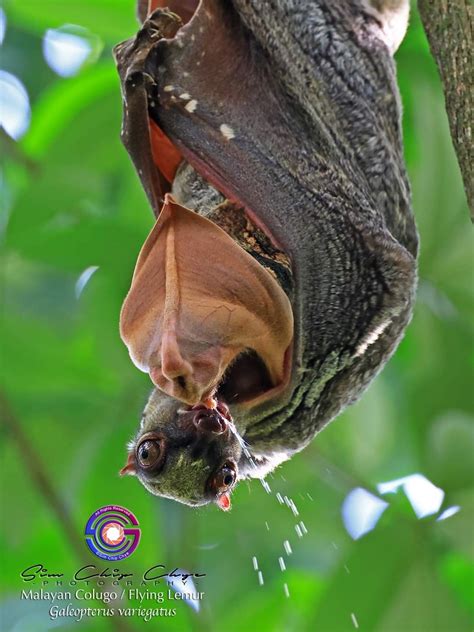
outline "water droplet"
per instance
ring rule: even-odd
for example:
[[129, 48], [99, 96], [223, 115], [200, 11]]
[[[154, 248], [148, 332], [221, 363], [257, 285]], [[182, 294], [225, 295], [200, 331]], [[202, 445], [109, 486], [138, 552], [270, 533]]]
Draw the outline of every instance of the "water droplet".
[[299, 512], [293, 500], [291, 498], [290, 503], [290, 508], [294, 516], [299, 516]]
[[292, 554], [292, 550], [290, 544], [288, 540], [285, 540], [283, 544], [285, 551], [287, 554], [288, 555]]
[[[200, 610], [200, 601], [193, 596], [196, 592], [196, 588], [191, 576], [184, 582], [179, 576], [172, 579], [168, 578], [167, 581], [168, 586], [173, 589], [176, 594], [181, 594], [181, 599], [187, 603], [191, 608], [197, 612]], [[185, 569], [177, 569], [175, 570], [181, 573], [186, 573]]]
[[254, 556], [253, 556], [252, 561], [253, 563], [253, 567], [256, 572], [258, 569], [258, 562], [256, 557]]
[[395, 493], [399, 488], [403, 489], [418, 518], [420, 519], [438, 512], [442, 504], [445, 494], [443, 490], [437, 487], [422, 474], [417, 473], [398, 479], [378, 484], [377, 489], [380, 494]]
[[364, 535], [374, 529], [379, 520], [388, 506], [388, 503], [362, 488], [358, 487], [351, 490], [344, 500], [341, 509], [344, 526], [351, 537], [356, 540]]
[[0, 124], [11, 138], [18, 139], [25, 133], [29, 126], [31, 113], [28, 95], [25, 88], [19, 79], [10, 73], [0, 70], [0, 92], [2, 96], [1, 101]]
[[284, 583], [284, 586], [283, 586], [286, 597], [289, 598], [290, 596], [290, 595], [287, 583]]
[[43, 53], [46, 61], [52, 70], [62, 77], [70, 77], [77, 74], [86, 62], [91, 62], [96, 61], [102, 50], [103, 46], [99, 38], [91, 33], [87, 29], [74, 25], [64, 25], [56, 29], [48, 29], [45, 34], [43, 40]]
[[440, 514], [440, 516], [435, 520], [440, 521], [441, 521], [446, 519], [454, 515], [460, 511], [461, 507], [457, 505], [448, 508]]
[[0, 7], [0, 46], [3, 42], [6, 30], [6, 16], [4, 11]]
[[258, 577], [259, 585], [263, 586], [262, 585], [264, 584], [263, 575], [261, 571], [258, 571]]
[[285, 571], [286, 569], [286, 565], [284, 560], [283, 557], [279, 557], [278, 559], [281, 571]]
[[98, 266], [90, 266], [84, 270], [81, 274], [76, 282], [75, 287], [75, 295], [78, 300], [80, 296], [85, 287], [93, 275], [99, 268]]

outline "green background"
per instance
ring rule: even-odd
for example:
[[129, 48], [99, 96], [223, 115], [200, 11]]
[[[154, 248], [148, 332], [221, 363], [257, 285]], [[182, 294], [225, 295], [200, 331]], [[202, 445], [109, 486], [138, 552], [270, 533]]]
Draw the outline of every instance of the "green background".
[[[86, 630], [158, 628], [168, 630], [355, 630], [355, 621], [363, 631], [468, 631], [473, 629], [474, 548], [473, 537], [474, 428], [472, 422], [473, 385], [471, 228], [459, 171], [451, 143], [440, 82], [415, 9], [408, 34], [396, 56], [404, 109], [405, 149], [421, 243], [418, 298], [414, 318], [396, 355], [360, 401], [337, 419], [305, 450], [267, 479], [273, 491], [293, 497], [309, 533], [298, 539], [293, 514], [256, 481], [241, 484], [233, 498], [233, 512], [225, 515], [215, 507], [193, 510], [148, 495], [135, 479], [116, 475], [125, 460], [126, 442], [134, 435], [150, 386], [148, 377], [133, 368], [118, 333], [118, 316], [141, 244], [152, 224], [152, 215], [126, 152], [120, 145], [121, 99], [110, 47], [135, 32], [134, 0], [13, 0], [4, 3], [8, 23], [0, 67], [18, 76], [26, 86], [33, 106], [30, 130], [17, 144], [2, 135], [1, 332], [2, 389], [10, 404], [10, 423], [2, 428], [1, 629], [15, 631], [80, 628]], [[135, 554], [118, 566], [136, 574], [159, 562], [208, 573], [197, 587], [207, 593], [197, 616], [186, 603], [176, 602], [177, 616], [145, 624], [136, 618], [113, 622], [103, 619], [49, 621], [47, 602], [20, 600], [20, 570], [41, 561], [52, 571], [70, 573], [85, 562], [103, 564], [88, 552], [81, 536], [88, 516], [103, 504], [122, 504], [138, 515], [143, 537]], [[361, 486], [375, 493], [376, 484], [419, 471], [447, 493], [443, 508], [460, 504], [459, 514], [438, 523], [434, 515], [418, 521], [403, 492], [386, 498], [391, 503], [374, 531], [353, 542], [341, 519], [341, 503], [352, 488]], [[67, 23], [82, 25], [95, 34], [96, 57], [73, 78], [61, 79], [48, 68], [41, 53], [43, 31]], [[99, 267], [78, 299], [75, 294], [76, 280], [89, 265]], [[265, 581], [260, 587], [251, 557], [256, 556]], [[287, 557], [282, 546], [288, 538], [294, 552]], [[11, 424], [22, 429], [26, 439], [15, 437]], [[277, 557], [284, 556], [288, 570], [281, 572]]]

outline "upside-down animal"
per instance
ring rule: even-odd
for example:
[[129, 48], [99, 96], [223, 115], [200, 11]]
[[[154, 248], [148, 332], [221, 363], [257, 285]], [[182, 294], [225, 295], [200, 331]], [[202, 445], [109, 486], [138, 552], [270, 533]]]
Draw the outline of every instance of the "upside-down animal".
[[140, 32], [114, 49], [122, 84], [124, 116], [122, 134], [157, 220], [141, 252], [121, 315], [121, 334], [136, 366], [149, 373], [154, 386], [122, 473], [135, 474], [150, 492], [194, 506], [213, 502], [228, 510], [231, 492], [239, 478], [262, 476], [303, 448], [330, 421], [361, 395], [395, 350], [410, 319], [416, 284], [417, 235], [410, 204], [410, 191], [404, 166], [400, 124], [400, 105], [392, 57], [406, 30], [409, 3], [402, 0], [233, 0], [169, 1], [139, 2]]

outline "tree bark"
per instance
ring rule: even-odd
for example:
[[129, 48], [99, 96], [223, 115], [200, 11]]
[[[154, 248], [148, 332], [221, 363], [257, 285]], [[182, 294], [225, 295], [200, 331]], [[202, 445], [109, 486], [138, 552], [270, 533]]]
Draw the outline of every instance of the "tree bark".
[[419, 0], [418, 5], [421, 17], [428, 39], [431, 51], [437, 63], [443, 84], [447, 111], [453, 142], [463, 179], [472, 220], [474, 221], [474, 180], [471, 167], [473, 156], [472, 123], [473, 84], [474, 66], [472, 52], [473, 18], [474, 12], [471, 0]]

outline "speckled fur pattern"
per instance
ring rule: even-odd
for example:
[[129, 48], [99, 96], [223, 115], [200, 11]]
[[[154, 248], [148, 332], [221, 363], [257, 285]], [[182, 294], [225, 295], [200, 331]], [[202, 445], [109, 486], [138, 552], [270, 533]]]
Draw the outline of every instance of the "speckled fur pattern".
[[296, 319], [292, 382], [283, 395], [257, 408], [233, 410], [237, 426], [254, 453], [265, 459], [273, 454], [298, 452], [328, 423], [364, 392], [395, 350], [410, 319], [417, 280], [416, 263], [418, 243], [404, 161], [401, 134], [401, 109], [392, 57], [383, 28], [382, 1], [373, 10], [367, 2], [319, 0], [204, 0], [193, 20], [172, 39], [152, 41], [151, 29], [168, 28], [171, 33], [173, 16], [157, 11], [144, 25], [146, 50], [133, 41], [120, 51], [119, 65], [125, 90], [129, 68], [144, 73], [150, 115], [182, 152], [187, 163], [173, 185], [182, 201], [205, 213], [230, 197], [260, 218], [271, 230], [292, 262], [295, 289], [293, 307]]

